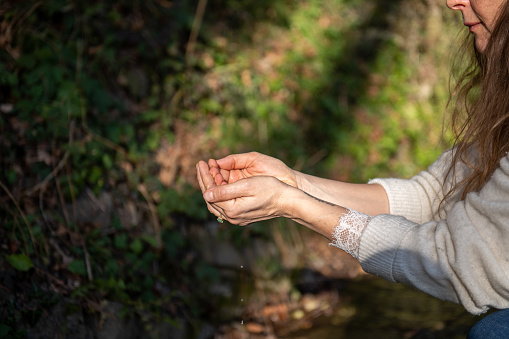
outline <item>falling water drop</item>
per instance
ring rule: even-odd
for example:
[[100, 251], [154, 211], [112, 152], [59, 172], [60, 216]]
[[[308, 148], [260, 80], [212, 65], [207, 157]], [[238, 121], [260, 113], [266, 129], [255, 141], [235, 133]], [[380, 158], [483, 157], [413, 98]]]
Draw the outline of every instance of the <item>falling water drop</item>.
[[[242, 270], [240, 275], [241, 283], [242, 284], [246, 283], [245, 282], [245, 278], [244, 276], [245, 272], [243, 270], [244, 266], [242, 265], [240, 265], [241, 270]], [[244, 325], [244, 320], [241, 320], [241, 325]], [[244, 299], [242, 298], [240, 299], [243, 304], [244, 300]]]

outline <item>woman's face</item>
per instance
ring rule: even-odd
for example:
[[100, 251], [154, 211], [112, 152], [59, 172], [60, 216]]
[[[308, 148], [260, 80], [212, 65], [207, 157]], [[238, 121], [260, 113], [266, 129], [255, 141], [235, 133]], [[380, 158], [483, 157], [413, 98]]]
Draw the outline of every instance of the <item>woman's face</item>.
[[476, 46], [479, 52], [483, 53], [486, 47], [497, 20], [499, 12], [508, 0], [447, 0], [447, 6], [452, 9], [462, 11], [464, 25], [469, 27], [472, 34], [474, 34]]

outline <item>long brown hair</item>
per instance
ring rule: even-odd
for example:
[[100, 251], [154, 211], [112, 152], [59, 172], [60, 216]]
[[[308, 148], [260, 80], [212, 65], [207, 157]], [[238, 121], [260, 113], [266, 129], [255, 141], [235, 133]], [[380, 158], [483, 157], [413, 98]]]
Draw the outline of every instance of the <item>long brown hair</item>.
[[509, 0], [502, 7], [496, 25], [483, 54], [474, 49], [471, 65], [465, 69], [455, 87], [448, 106], [451, 110], [451, 125], [454, 136], [454, 149], [451, 167], [445, 178], [455, 177], [457, 164], [463, 163], [471, 169], [470, 174], [462, 180], [455, 182], [444, 198], [444, 202], [449, 196], [462, 189], [462, 200], [470, 192], [479, 191], [498, 167], [500, 160], [509, 152]]

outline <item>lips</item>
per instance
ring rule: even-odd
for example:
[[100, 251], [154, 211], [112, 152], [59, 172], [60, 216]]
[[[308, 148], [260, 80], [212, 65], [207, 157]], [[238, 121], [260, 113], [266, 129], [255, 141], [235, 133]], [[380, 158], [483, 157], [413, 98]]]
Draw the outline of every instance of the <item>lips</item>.
[[470, 28], [470, 32], [473, 32], [477, 26], [478, 27], [481, 23], [482, 22], [465, 22], [464, 25], [469, 27]]

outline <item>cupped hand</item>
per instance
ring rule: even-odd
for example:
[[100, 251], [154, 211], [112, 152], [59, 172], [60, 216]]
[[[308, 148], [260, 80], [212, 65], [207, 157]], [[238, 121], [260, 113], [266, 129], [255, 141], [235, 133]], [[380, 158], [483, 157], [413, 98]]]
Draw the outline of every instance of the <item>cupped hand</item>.
[[221, 185], [225, 183], [233, 183], [239, 180], [257, 176], [269, 176], [274, 177], [287, 184], [294, 187], [298, 187], [296, 172], [284, 164], [281, 160], [262, 154], [254, 152], [230, 155], [224, 158], [218, 160], [210, 159], [208, 163], [210, 167], [210, 172], [215, 180], [216, 185]]
[[237, 180], [231, 184], [223, 185], [211, 185], [204, 193], [204, 198], [215, 212], [219, 212], [218, 216], [225, 217], [230, 223], [243, 226], [256, 222], [277, 217], [289, 217], [287, 207], [290, 200], [291, 191], [295, 189], [273, 177], [265, 176], [255, 176]]
[[[211, 174], [210, 169], [207, 163], [201, 160], [196, 166], [197, 172], [197, 180], [201, 190], [204, 194], [207, 190], [219, 185], [226, 183], [220, 174]], [[218, 217], [223, 217], [221, 210], [207, 202], [207, 207], [210, 212]], [[216, 183], [216, 179], [220, 183], [218, 184]]]

